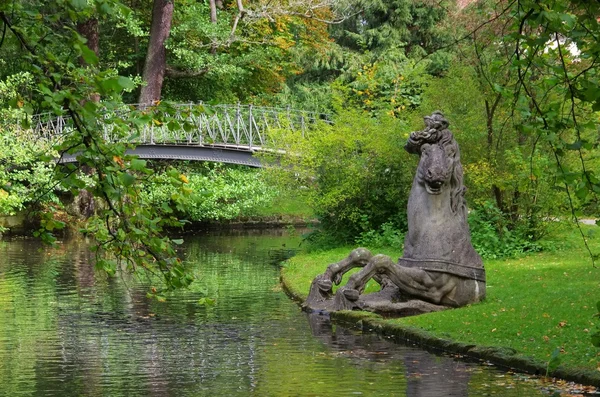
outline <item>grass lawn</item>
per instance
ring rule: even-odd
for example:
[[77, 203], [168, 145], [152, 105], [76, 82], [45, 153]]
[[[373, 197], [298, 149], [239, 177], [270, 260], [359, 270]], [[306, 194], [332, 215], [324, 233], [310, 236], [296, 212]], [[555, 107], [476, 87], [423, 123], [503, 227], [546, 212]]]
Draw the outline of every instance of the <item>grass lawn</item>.
[[[450, 339], [460, 342], [485, 346], [509, 347], [524, 355], [547, 363], [555, 349], [559, 349], [561, 364], [572, 369], [600, 370], [600, 350], [591, 344], [590, 335], [600, 327], [600, 318], [593, 316], [597, 312], [596, 304], [600, 299], [600, 268], [594, 268], [577, 231], [564, 229], [553, 237], [557, 248], [552, 252], [536, 253], [512, 259], [486, 261], [487, 283], [487, 296], [486, 301], [463, 308], [411, 317], [385, 320], [393, 323], [419, 327], [438, 337]], [[348, 254], [353, 247], [346, 247], [330, 251], [300, 254], [286, 263], [282, 274], [286, 283], [292, 291], [306, 298], [313, 277], [323, 272], [328, 264], [339, 260]], [[399, 250], [373, 249], [374, 253], [383, 253], [395, 258], [402, 255]], [[600, 252], [600, 237], [587, 239], [594, 252]], [[595, 226], [585, 226], [586, 231], [594, 231]], [[376, 288], [376, 283], [372, 282], [367, 292]]]

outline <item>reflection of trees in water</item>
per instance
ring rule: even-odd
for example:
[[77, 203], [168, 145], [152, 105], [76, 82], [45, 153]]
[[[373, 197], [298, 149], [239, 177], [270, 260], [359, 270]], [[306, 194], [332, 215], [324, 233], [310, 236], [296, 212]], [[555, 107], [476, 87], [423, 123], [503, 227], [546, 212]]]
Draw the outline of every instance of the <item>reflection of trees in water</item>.
[[249, 260], [254, 263], [258, 259], [267, 262], [272, 265], [276, 265], [295, 254], [302, 242], [301, 234], [308, 230], [303, 228], [295, 230], [295, 237], [291, 237], [286, 229], [243, 229], [227, 231], [212, 231], [206, 235], [183, 236], [186, 243], [181, 251], [186, 260], [193, 260], [202, 254], [217, 253], [229, 253], [245, 261]]
[[[34, 255], [27, 254], [28, 243], [11, 245], [10, 271], [15, 269], [8, 295], [23, 295], [18, 305], [35, 314], [19, 319], [28, 331], [19, 330], [18, 342], [26, 345], [25, 350], [32, 350], [23, 379], [38, 379], [31, 386], [41, 394], [55, 389], [59, 380], [59, 389], [68, 388], [62, 395], [100, 394], [101, 390], [112, 390], [124, 395], [177, 395], [186, 390], [217, 390], [233, 392], [252, 389], [256, 371], [256, 347], [260, 340], [260, 329], [245, 323], [248, 318], [264, 313], [267, 293], [276, 283], [276, 267], [249, 268], [230, 254], [206, 255], [201, 258], [204, 286], [198, 282], [198, 288], [206, 290], [203, 295], [193, 291], [181, 291], [163, 304], [146, 298], [146, 287], [131, 282], [127, 288], [119, 279], [96, 278], [92, 255], [85, 248], [85, 244], [72, 243], [61, 246], [59, 259], [54, 256], [50, 267], [47, 252], [33, 251]], [[202, 307], [197, 304], [198, 297], [213, 294], [221, 300], [216, 307]], [[12, 368], [22, 368], [24, 356], [15, 353], [9, 361]], [[0, 370], [0, 385], [9, 386], [13, 374]], [[6, 335], [7, 320], [0, 328], [0, 335]], [[15, 390], [22, 390], [22, 382], [16, 381]], [[31, 304], [39, 301], [38, 307], [30, 308]], [[27, 299], [27, 295], [35, 295], [35, 300]], [[30, 287], [40, 285], [34, 292]], [[39, 328], [35, 321], [45, 324]], [[2, 352], [2, 360], [9, 358]], [[3, 274], [8, 270], [0, 267]], [[233, 315], [239, 318], [232, 322]], [[225, 386], [222, 379], [228, 379]]]
[[381, 359], [381, 353], [385, 351], [388, 360], [400, 360], [404, 365], [404, 374], [406, 381], [406, 395], [410, 397], [456, 396], [468, 396], [468, 386], [470, 379], [470, 374], [467, 364], [442, 356], [436, 356], [425, 351], [414, 348], [395, 345], [374, 335], [366, 336], [357, 331], [338, 326], [333, 326], [328, 316], [315, 313], [309, 313], [308, 320], [313, 334], [333, 349], [343, 351], [351, 351], [350, 357], [355, 356], [374, 360]]
[[[278, 269], [261, 258], [246, 263], [233, 249], [206, 252], [189, 237], [189, 255], [201, 279], [191, 289], [177, 292], [163, 303], [145, 298], [148, 285], [129, 280], [129, 288], [119, 279], [94, 278], [93, 262], [83, 243], [65, 243], [51, 256], [47, 250], [39, 251], [28, 241], [17, 244], [0, 245], [0, 254], [9, 259], [0, 263], [0, 393], [36, 395], [69, 395], [154, 396], [255, 394], [260, 395], [286, 395], [303, 394], [307, 389], [316, 391], [345, 387], [368, 392], [375, 389], [398, 391], [398, 386], [411, 391], [408, 396], [451, 395], [465, 389], [469, 374], [460, 374], [463, 364], [406, 348], [388, 344], [374, 337], [366, 338], [353, 331], [331, 326], [329, 322], [311, 321], [312, 333], [318, 336], [316, 340], [298, 310], [285, 295], [272, 291], [278, 284]], [[204, 296], [217, 298], [216, 306], [198, 306], [198, 299]], [[317, 376], [324, 384], [310, 384]], [[268, 245], [250, 242], [243, 247]], [[533, 395], [528, 389], [519, 395]], [[443, 386], [443, 392], [432, 392]]]

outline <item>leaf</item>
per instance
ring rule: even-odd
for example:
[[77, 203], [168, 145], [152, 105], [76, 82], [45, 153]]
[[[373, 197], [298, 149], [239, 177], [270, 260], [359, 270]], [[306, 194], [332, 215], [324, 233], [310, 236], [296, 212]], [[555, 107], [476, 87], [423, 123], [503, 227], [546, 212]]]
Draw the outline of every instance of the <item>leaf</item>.
[[584, 200], [587, 196], [589, 192], [589, 189], [585, 186], [576, 191], [576, 195], [579, 199]]
[[198, 299], [198, 303], [199, 305], [208, 306], [214, 306], [216, 301], [213, 299], [205, 297]]
[[135, 171], [140, 171], [146, 168], [146, 161], [141, 159], [132, 159], [130, 163], [130, 168]]
[[172, 243], [179, 245], [183, 244], [184, 240], [182, 239], [172, 239], [172, 241], [171, 239]]
[[117, 80], [118, 85], [123, 89], [126, 90], [130, 90], [135, 88], [136, 86], [132, 79], [129, 78], [124, 76], [119, 76]]
[[88, 46], [84, 45], [80, 46], [81, 51], [81, 55], [86, 64], [92, 65], [96, 65], [97, 64], [99, 59], [95, 52], [91, 50]]
[[600, 348], [600, 332], [597, 332], [591, 335], [591, 343], [596, 347]]
[[121, 86], [116, 78], [109, 78], [107, 79], [101, 80], [99, 83], [100, 89], [101, 87], [104, 91], [109, 92], [119, 91], [121, 90]]
[[548, 360], [546, 375], [547, 377], [549, 373], [554, 371], [559, 366], [561, 362], [560, 353], [560, 348], [556, 348], [552, 353], [549, 362]]
[[87, 7], [87, 0], [69, 0], [69, 2], [74, 9], [81, 10]]
[[119, 177], [124, 186], [127, 187], [131, 186], [136, 180], [135, 176], [132, 175], [128, 173], [124, 173], [119, 175]]
[[577, 140], [571, 144], [567, 144], [566, 147], [569, 150], [579, 150], [583, 146], [583, 142], [581, 140]]
[[576, 20], [577, 20], [575, 16], [570, 14], [562, 13], [563, 14], [559, 14], [561, 19], [566, 30], [570, 30], [575, 26]]
[[178, 122], [174, 120], [172, 120], [167, 123], [167, 126], [170, 131], [177, 131], [181, 129], [181, 128]]

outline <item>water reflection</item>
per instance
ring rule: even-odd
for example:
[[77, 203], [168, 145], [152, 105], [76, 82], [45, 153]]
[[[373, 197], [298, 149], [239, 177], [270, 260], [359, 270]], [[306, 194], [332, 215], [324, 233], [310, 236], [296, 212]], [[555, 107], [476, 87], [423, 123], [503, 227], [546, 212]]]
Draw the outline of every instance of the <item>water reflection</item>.
[[347, 353], [349, 357], [372, 360], [377, 360], [384, 356], [386, 360], [397, 360], [403, 363], [406, 382], [406, 395], [416, 397], [447, 396], [468, 396], [468, 386], [470, 379], [469, 365], [465, 363], [446, 357], [432, 355], [425, 351], [411, 347], [395, 346], [391, 350], [389, 342], [378, 337], [362, 335], [342, 327], [334, 327], [327, 316], [311, 312], [307, 317], [313, 334], [333, 349]]
[[[181, 252], [200, 279], [192, 288], [169, 295], [166, 302], [147, 300], [145, 292], [152, 281], [109, 279], [95, 274], [92, 255], [84, 241], [70, 241], [53, 250], [41, 247], [31, 239], [0, 243], [0, 395], [89, 396], [194, 396], [235, 394], [265, 396], [311, 395], [390, 395], [431, 396], [444, 395], [471, 396], [495, 394], [506, 396], [542, 395], [531, 383], [516, 383], [512, 390], [497, 383], [500, 372], [390, 343], [374, 335], [366, 335], [334, 325], [320, 317], [308, 317], [278, 288], [278, 269], [273, 262], [290, 254], [299, 244], [299, 238], [290, 238], [279, 231], [273, 234], [258, 232], [245, 235], [209, 236], [187, 236]], [[198, 300], [207, 296], [217, 300], [214, 306], [200, 305]]]

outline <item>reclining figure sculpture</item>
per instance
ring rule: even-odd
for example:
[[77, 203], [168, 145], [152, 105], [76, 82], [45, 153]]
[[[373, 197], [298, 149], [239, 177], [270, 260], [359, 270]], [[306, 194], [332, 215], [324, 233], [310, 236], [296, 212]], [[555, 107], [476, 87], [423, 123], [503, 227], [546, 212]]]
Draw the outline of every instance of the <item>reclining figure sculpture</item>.
[[[330, 311], [358, 309], [398, 315], [411, 315], [467, 305], [484, 299], [486, 288], [485, 271], [482, 260], [472, 246], [467, 220], [467, 211], [464, 195], [463, 174], [458, 145], [448, 127], [449, 123], [440, 112], [436, 112], [424, 118], [426, 129], [411, 133], [405, 148], [410, 153], [419, 155], [420, 159], [409, 197], [407, 210], [408, 230], [404, 244], [404, 255], [396, 264], [387, 255], [374, 255], [366, 248], [357, 248], [341, 261], [328, 266], [325, 272], [314, 279], [305, 306], [310, 311]], [[332, 289], [334, 283], [338, 286], [345, 273], [356, 266], [363, 268], [350, 277], [346, 285], [338, 289], [334, 296]], [[362, 294], [366, 284], [372, 277], [382, 286], [378, 293]]]

